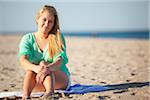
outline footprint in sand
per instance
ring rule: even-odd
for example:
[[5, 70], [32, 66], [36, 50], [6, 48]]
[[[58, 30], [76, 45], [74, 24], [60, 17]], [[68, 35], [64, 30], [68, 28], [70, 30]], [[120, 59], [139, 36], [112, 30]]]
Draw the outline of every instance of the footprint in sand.
[[5, 67], [1, 70], [6, 71], [16, 71], [14, 70], [16, 69], [12, 68]]
[[128, 91], [126, 88], [125, 90], [122, 90], [118, 91], [112, 93], [117, 94], [123, 93]]
[[1, 78], [0, 80], [3, 81], [4, 79], [5, 78]]
[[107, 84], [107, 82], [102, 82], [104, 81], [98, 83]]
[[110, 99], [112, 97], [106, 96], [98, 96], [99, 100], [104, 100], [109, 98]]
[[83, 67], [86, 67], [88, 65], [84, 64], [83, 63]]
[[126, 82], [130, 82], [132, 80], [126, 80]]
[[9, 89], [4, 89], [3, 91], [7, 92], [8, 90]]
[[15, 87], [17, 85], [13, 84], [10, 84], [11, 87]]
[[91, 78], [92, 82], [93, 81], [97, 80], [95, 78]]
[[85, 79], [87, 77], [84, 76], [82, 76], [80, 77]]
[[135, 76], [136, 74], [132, 72], [131, 75], [131, 76]]
[[135, 95], [134, 91], [132, 94], [131, 92], [131, 95]]

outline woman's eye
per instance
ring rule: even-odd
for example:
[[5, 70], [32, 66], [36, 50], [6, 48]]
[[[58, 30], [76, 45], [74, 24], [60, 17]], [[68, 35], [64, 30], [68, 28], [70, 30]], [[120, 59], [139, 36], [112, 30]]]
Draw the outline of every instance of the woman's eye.
[[46, 18], [44, 18], [43, 21], [46, 21]]

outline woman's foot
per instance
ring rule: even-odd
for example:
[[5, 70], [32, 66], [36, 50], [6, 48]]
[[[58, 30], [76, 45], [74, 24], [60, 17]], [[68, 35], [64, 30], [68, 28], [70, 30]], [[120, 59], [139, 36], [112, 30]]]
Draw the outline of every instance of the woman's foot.
[[50, 93], [44, 93], [42, 97], [39, 98], [42, 100], [51, 100], [52, 99], [54, 94]]
[[22, 96], [22, 100], [30, 100], [32, 98], [28, 96], [24, 96], [23, 98]]

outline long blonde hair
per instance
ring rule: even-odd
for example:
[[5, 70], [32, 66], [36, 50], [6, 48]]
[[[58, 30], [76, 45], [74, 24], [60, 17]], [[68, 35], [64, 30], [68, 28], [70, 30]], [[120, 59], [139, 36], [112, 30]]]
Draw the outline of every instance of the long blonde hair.
[[48, 49], [50, 58], [52, 58], [56, 55], [57, 55], [64, 50], [64, 42], [62, 38], [62, 36], [60, 30], [58, 16], [56, 9], [52, 6], [48, 5], [44, 5], [44, 6], [38, 13], [36, 17], [36, 19], [40, 19], [38, 18], [46, 11], [47, 11], [51, 14], [54, 15], [55, 19], [54, 18], [55, 22], [54, 20], [54, 25], [52, 29], [49, 33], [48, 39], [49, 43], [49, 48]]

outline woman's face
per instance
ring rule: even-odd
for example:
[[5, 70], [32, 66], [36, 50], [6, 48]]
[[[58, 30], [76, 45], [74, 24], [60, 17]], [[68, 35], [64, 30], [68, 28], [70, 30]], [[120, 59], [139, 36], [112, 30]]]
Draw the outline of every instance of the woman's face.
[[38, 25], [38, 31], [43, 32], [41, 33], [48, 34], [50, 32], [54, 25], [54, 20], [55, 20], [54, 16], [47, 11], [43, 12], [43, 14], [39, 17], [40, 18], [36, 20]]

